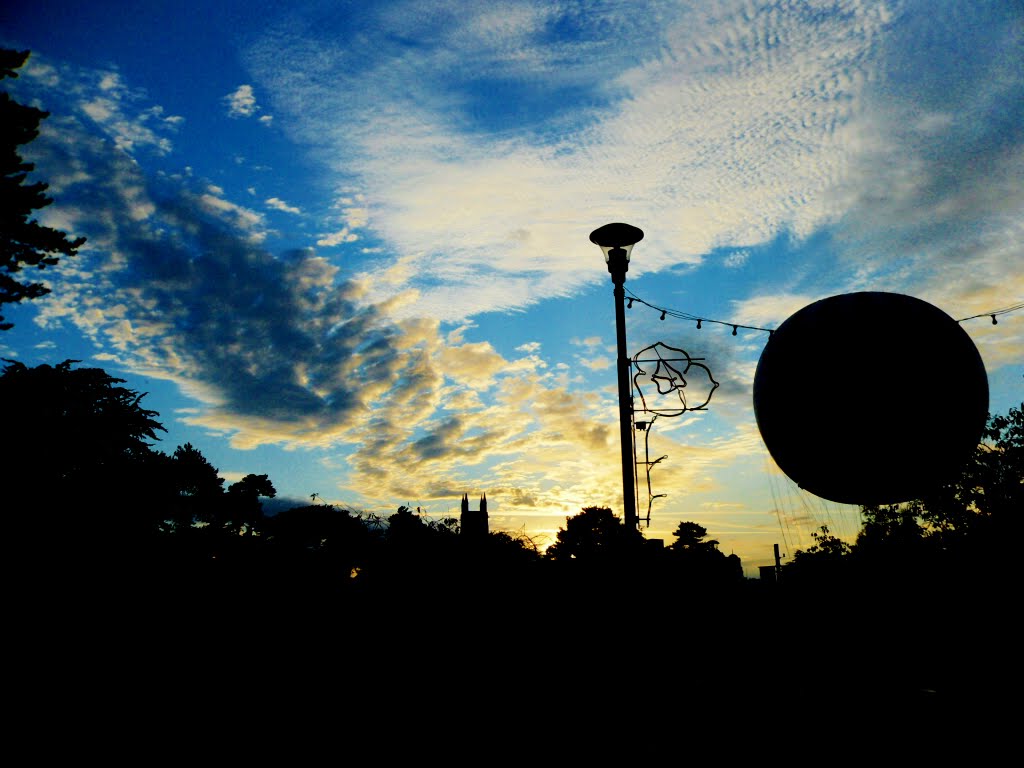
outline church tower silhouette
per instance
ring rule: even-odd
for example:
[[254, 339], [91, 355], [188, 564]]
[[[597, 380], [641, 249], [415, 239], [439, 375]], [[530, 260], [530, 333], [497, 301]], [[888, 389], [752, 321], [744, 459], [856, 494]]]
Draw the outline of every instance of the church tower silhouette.
[[460, 528], [461, 535], [469, 537], [485, 537], [489, 533], [486, 493], [481, 496], [478, 510], [470, 510], [468, 494], [464, 494], [461, 505]]

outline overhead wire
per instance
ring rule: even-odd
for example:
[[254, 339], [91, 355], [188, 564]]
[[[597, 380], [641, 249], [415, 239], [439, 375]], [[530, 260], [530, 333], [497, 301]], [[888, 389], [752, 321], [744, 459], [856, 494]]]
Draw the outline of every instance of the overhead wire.
[[780, 530], [784, 546], [788, 552], [790, 550], [789, 515], [786, 511], [782, 509], [783, 504], [775, 481], [770, 470], [768, 471], [769, 480], [769, 489]]
[[[625, 288], [628, 303], [627, 308], [632, 307], [633, 303], [638, 303], [648, 307], [660, 313], [660, 319], [664, 320], [669, 317], [696, 322], [697, 329], [701, 329], [704, 323], [718, 324], [732, 328], [732, 335], [736, 337], [738, 329], [769, 333], [769, 338], [775, 329], [751, 325], [730, 320], [723, 320], [715, 319], [653, 304], [641, 298], [629, 289]], [[1024, 309], [1024, 302], [1005, 307], [991, 310], [955, 320], [959, 323], [974, 319], [990, 317], [993, 325], [998, 324], [997, 317]]]
[[968, 320], [985, 317], [990, 317], [993, 325], [998, 325], [996, 317], [1005, 314], [1007, 314], [1024, 309], [1024, 303], [1019, 303], [1001, 309], [993, 310], [957, 320], [958, 323]]

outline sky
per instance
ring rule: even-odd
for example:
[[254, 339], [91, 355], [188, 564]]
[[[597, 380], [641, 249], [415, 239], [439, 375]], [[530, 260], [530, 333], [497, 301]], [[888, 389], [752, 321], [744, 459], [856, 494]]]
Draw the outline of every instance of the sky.
[[[812, 301], [852, 291], [886, 291], [920, 297], [962, 322], [986, 364], [992, 413], [1005, 413], [1024, 399], [1024, 311], [988, 316], [1024, 300], [1024, 6], [1005, 0], [699, 2], [382, 0], [335, 2], [38, 1], [6, 3], [0, 13], [0, 46], [33, 52], [18, 79], [1, 83], [16, 99], [50, 111], [37, 139], [22, 149], [56, 202], [38, 214], [42, 223], [88, 239], [78, 254], [42, 274], [52, 294], [3, 311], [16, 327], [0, 334], [0, 356], [32, 365], [75, 359], [124, 379], [166, 427], [158, 451], [192, 443], [230, 484], [249, 473], [268, 474], [282, 503], [322, 502], [385, 515], [406, 504], [435, 519], [457, 514], [462, 494], [487, 495], [491, 529], [527, 534], [544, 547], [583, 506], [622, 507], [612, 282], [589, 232], [609, 222], [628, 222], [646, 234], [633, 250], [625, 288], [642, 301], [626, 311], [629, 355], [660, 342], [700, 359], [718, 384], [706, 409], [658, 419], [637, 441], [641, 460], [663, 459], [639, 477], [642, 530], [669, 543], [679, 521], [699, 522], [753, 576], [780, 551], [789, 558], [821, 524], [850, 539], [859, 527], [858, 509], [805, 493], [776, 468], [758, 432], [752, 405], [753, 375], [770, 330]], [[851, 375], [865, 376], [864, 411], [877, 402], [869, 363], [851, 361]], [[697, 367], [687, 381], [688, 403], [702, 402], [709, 380]]]

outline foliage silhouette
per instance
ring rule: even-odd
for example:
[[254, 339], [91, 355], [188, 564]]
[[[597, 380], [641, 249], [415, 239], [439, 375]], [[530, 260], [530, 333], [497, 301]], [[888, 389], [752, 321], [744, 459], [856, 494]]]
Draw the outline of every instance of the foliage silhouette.
[[630, 553], [642, 540], [642, 535], [637, 531], [628, 529], [608, 507], [585, 507], [579, 514], [566, 518], [566, 526], [556, 534], [556, 540], [547, 550], [546, 555], [548, 559], [558, 562], [574, 560], [589, 562], [614, 559]]
[[[13, 276], [26, 267], [35, 267], [41, 270], [57, 264], [60, 256], [74, 256], [86, 238], [70, 239], [65, 233], [42, 225], [30, 217], [33, 212], [51, 204], [53, 199], [45, 195], [48, 185], [42, 182], [26, 183], [27, 175], [34, 170], [34, 164], [24, 162], [17, 148], [38, 137], [38, 125], [50, 113], [14, 101], [6, 92], [0, 92], [0, 239], [0, 305], [41, 297], [51, 290], [39, 282], [22, 282]], [[18, 76], [17, 70], [27, 61], [30, 52], [0, 49], [0, 79]], [[4, 322], [4, 317], [0, 313], [0, 330], [9, 330], [13, 324]]]
[[1021, 588], [1014, 548], [1019, 542], [1024, 483], [1024, 407], [1011, 409], [1007, 415], [990, 416], [982, 440], [969, 463], [930, 497], [903, 504], [862, 508], [863, 527], [852, 545], [837, 539], [823, 526], [810, 550], [799, 552], [782, 569], [783, 606], [814, 604], [833, 608], [816, 612], [814, 622], [804, 621], [796, 631], [831, 643], [858, 657], [858, 691], [866, 697], [868, 685], [885, 685], [920, 702], [921, 695], [938, 696], [939, 703], [975, 701], [998, 690], [1012, 653], [1001, 641], [1013, 635], [1014, 614], [1009, 599]]
[[[993, 637], [1012, 637], [1005, 600], [1020, 582], [1009, 566], [1021, 500], [1024, 417], [1018, 408], [992, 419], [974, 461], [935, 498], [895, 507], [865, 508], [861, 534], [851, 546], [822, 526], [809, 550], [796, 553], [776, 585], [742, 579], [737, 557], [723, 555], [703, 524], [679, 522], [671, 545], [663, 548], [631, 531], [607, 507], [587, 507], [569, 519], [544, 557], [528, 537], [499, 531], [479, 539], [462, 535], [456, 518], [434, 519], [404, 505], [386, 519], [320, 504], [264, 515], [260, 500], [277, 495], [269, 476], [250, 474], [227, 488], [213, 465], [190, 443], [166, 456], [151, 445], [163, 428], [134, 391], [99, 369], [75, 369], [70, 361], [33, 368], [9, 360], [0, 378], [5, 433], [14, 437], [0, 442], [9, 513], [8, 544], [19, 579], [19, 599], [75, 627], [104, 623], [124, 635], [144, 620], [159, 628], [181, 626], [184, 643], [201, 634], [215, 650], [214, 632], [234, 633], [239, 643], [284, 634], [386, 644], [423, 637], [437, 643], [464, 643], [469, 638], [536, 644], [539, 629], [547, 643], [601, 641], [628, 633], [631, 651], [653, 642], [672, 642], [687, 666], [686, 687], [704, 694], [730, 684], [768, 686], [744, 660], [789, 659], [812, 652], [842, 659], [850, 673], [787, 683], [790, 695], [820, 702], [826, 696], [917, 707], [926, 690], [965, 701], [980, 690], [979, 668], [996, 680], [1004, 655], [993, 651]], [[581, 665], [581, 683], [596, 684], [595, 672]]]
[[982, 442], [960, 474], [934, 494], [920, 501], [922, 522], [941, 546], [956, 548], [967, 539], [988, 545], [997, 545], [1009, 536], [1019, 536], [1019, 519], [1024, 506], [1024, 402], [1017, 408], [1010, 408], [1007, 414], [990, 416], [982, 437]]
[[831, 533], [827, 525], [822, 525], [819, 529], [811, 534], [814, 544], [806, 550], [797, 550], [791, 562], [784, 566], [784, 573], [787, 581], [798, 580], [812, 580], [830, 582], [836, 582], [844, 577], [844, 573], [852, 548], [848, 543]]
[[307, 505], [293, 508], [265, 518], [261, 526], [265, 573], [261, 575], [266, 591], [282, 596], [284, 600], [313, 599], [319, 603], [341, 598], [344, 591], [363, 586], [366, 580], [365, 572], [375, 559], [381, 544], [381, 534], [348, 510], [329, 505]]
[[7, 494], [18, 504], [70, 515], [73, 500], [114, 498], [125, 504], [144, 488], [139, 482], [148, 475], [150, 446], [164, 428], [155, 418], [158, 414], [139, 405], [145, 395], [117, 385], [126, 382], [95, 368], [71, 368], [78, 361], [68, 360], [54, 366], [46, 365], [30, 368], [17, 361], [4, 360], [7, 365], [0, 376], [0, 403], [4, 404], [3, 425], [7, 437], [0, 446], [0, 458], [7, 480]]
[[224, 524], [222, 499], [224, 479], [219, 476], [218, 471], [190, 442], [176, 448], [172, 457], [171, 472], [176, 497], [173, 502], [170, 520], [176, 532], [190, 531], [196, 523], [205, 523], [219, 528]]
[[677, 538], [667, 549], [668, 559], [674, 569], [676, 578], [707, 588], [715, 588], [742, 581], [743, 577], [742, 565], [735, 555], [727, 556], [718, 549], [719, 544], [717, 540], [707, 539], [707, 531], [705, 527], [691, 521], [681, 521], [672, 535]]
[[228, 488], [229, 504], [226, 525], [229, 531], [238, 534], [252, 535], [254, 529], [264, 517], [260, 497], [272, 498], [276, 497], [276, 490], [266, 474], [248, 474]]
[[712, 550], [717, 550], [718, 540], [711, 540], [705, 541], [707, 534], [706, 528], [696, 523], [688, 521], [681, 521], [673, 533], [676, 540], [669, 548], [681, 552]]
[[902, 574], [905, 578], [927, 571], [931, 579], [956, 571], [960, 580], [984, 573], [988, 579], [996, 568], [1004, 567], [1011, 560], [993, 555], [1019, 539], [1019, 519], [1024, 506], [1024, 404], [1019, 408], [1010, 408], [1008, 414], [991, 416], [971, 461], [955, 476], [928, 497], [903, 504], [861, 507], [862, 526], [852, 546], [831, 534], [826, 525], [813, 535], [816, 543], [806, 551], [796, 551], [793, 560], [782, 568], [787, 580], [825, 579], [856, 569], [858, 579], [882, 578], [892, 580]]

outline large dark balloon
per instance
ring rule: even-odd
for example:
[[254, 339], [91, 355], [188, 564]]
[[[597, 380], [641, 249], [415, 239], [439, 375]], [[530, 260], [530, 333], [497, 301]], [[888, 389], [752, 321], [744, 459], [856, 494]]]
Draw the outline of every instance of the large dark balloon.
[[972, 340], [954, 319], [929, 303], [910, 296], [876, 291], [833, 296], [806, 306], [787, 319], [771, 336], [760, 358], [754, 378], [753, 399], [756, 421], [768, 450], [782, 471], [805, 490], [832, 501], [864, 505], [896, 503], [922, 497], [940, 484], [953, 480], [978, 444], [988, 416], [988, 382], [984, 365]]

